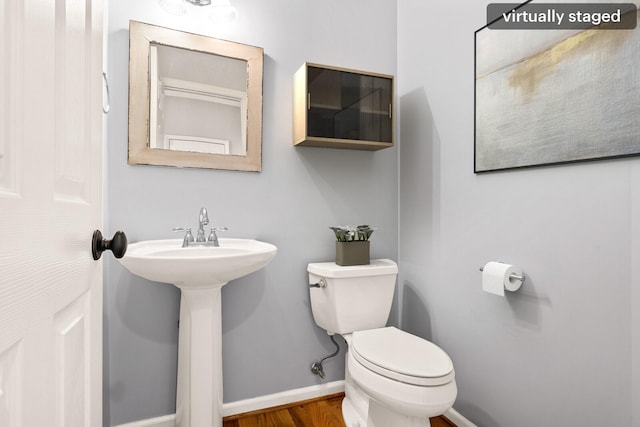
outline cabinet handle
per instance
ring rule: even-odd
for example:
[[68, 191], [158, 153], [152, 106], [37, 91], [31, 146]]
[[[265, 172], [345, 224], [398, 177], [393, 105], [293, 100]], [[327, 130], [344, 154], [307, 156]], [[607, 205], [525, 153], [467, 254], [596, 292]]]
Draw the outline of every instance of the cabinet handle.
[[389, 103], [388, 111], [388, 115], [389, 119], [392, 119], [392, 105], [393, 104]]
[[307, 109], [310, 110], [311, 104], [311, 96], [310, 92], [308, 92], [307, 101]]

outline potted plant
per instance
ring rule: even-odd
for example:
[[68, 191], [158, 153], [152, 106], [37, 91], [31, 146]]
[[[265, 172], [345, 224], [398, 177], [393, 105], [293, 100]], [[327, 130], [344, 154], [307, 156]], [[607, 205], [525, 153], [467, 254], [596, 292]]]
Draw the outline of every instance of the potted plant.
[[375, 230], [367, 225], [361, 225], [357, 226], [337, 226], [329, 227], [333, 230], [336, 237], [336, 264], [343, 266], [358, 265], [365, 265], [370, 263], [370, 245], [369, 238]]

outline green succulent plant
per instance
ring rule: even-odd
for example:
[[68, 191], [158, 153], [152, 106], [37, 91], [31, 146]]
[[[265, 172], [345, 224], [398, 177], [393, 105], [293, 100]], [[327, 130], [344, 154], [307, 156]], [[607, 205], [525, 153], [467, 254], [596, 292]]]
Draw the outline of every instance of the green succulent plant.
[[348, 225], [346, 226], [333, 226], [328, 228], [332, 229], [336, 237], [337, 241], [343, 242], [354, 241], [367, 241], [375, 230], [368, 225], [362, 225], [356, 226]]

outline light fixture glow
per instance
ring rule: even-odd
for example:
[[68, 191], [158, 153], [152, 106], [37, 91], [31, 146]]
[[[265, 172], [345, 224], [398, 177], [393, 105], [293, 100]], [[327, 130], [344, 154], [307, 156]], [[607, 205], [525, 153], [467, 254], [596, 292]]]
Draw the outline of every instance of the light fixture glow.
[[164, 11], [177, 16], [183, 16], [187, 14], [188, 10], [188, 5], [199, 6], [199, 7], [211, 5], [209, 17], [215, 24], [229, 24], [235, 22], [238, 17], [237, 9], [231, 5], [229, 0], [157, 0], [157, 2]]
[[168, 13], [178, 16], [184, 16], [187, 12], [187, 6], [184, 0], [158, 0], [158, 3], [161, 8]]
[[234, 22], [238, 19], [238, 14], [237, 9], [230, 4], [229, 0], [218, 0], [213, 6], [211, 11], [210, 18], [214, 23], [219, 24], [229, 24]]
[[184, 0], [194, 5], [199, 6], [206, 6], [211, 4], [211, 0]]

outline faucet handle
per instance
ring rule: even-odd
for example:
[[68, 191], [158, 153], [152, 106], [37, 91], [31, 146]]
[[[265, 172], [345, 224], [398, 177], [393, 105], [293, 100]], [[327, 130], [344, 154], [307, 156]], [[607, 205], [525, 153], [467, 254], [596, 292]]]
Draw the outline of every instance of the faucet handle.
[[191, 243], [195, 241], [191, 231], [191, 228], [187, 227], [174, 227], [173, 230], [175, 232], [181, 231], [185, 231], [186, 232], [183, 240], [183, 244], [182, 247], [186, 247], [190, 245], [188, 244]]
[[216, 234], [216, 232], [221, 231], [228, 231], [228, 228], [226, 227], [211, 227], [211, 231], [209, 235], [207, 240], [211, 242], [214, 238]]
[[211, 231], [208, 237], [207, 238], [207, 242], [212, 242], [214, 247], [218, 247], [219, 245], [218, 238], [216, 234], [217, 231], [226, 231], [229, 229], [226, 227], [211, 227]]

